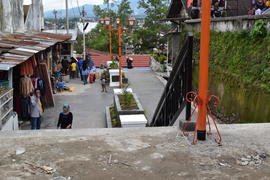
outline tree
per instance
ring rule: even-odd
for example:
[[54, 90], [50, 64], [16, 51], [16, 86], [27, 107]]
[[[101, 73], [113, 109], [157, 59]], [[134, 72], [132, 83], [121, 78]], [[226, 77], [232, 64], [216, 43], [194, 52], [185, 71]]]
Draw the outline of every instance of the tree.
[[167, 41], [165, 37], [164, 39], [164, 34], [168, 32], [170, 28], [170, 25], [165, 22], [161, 21], [166, 18], [167, 11], [169, 6], [170, 0], [140, 0], [139, 4], [139, 8], [144, 8], [145, 10], [146, 15], [145, 22], [143, 28], [135, 30], [133, 37], [134, 44], [137, 52], [142, 52], [147, 53], [151, 52], [153, 48], [157, 48], [158, 49], [163, 50]]
[[[109, 17], [115, 22], [116, 18], [120, 18], [124, 26], [128, 24], [128, 19], [133, 12], [130, 6], [130, 2], [127, 0], [121, 0], [120, 4], [118, 5], [117, 6], [117, 11], [113, 11], [112, 9], [104, 9], [99, 6], [95, 6], [94, 8], [94, 12], [97, 19], [106, 18], [104, 17]], [[86, 42], [86, 48], [89, 48], [102, 51], [109, 52], [109, 39], [108, 30], [104, 27], [101, 25], [97, 25], [97, 27], [90, 32], [86, 37], [87, 41]], [[113, 33], [112, 35], [113, 47], [113, 53], [118, 53], [118, 40], [117, 33]], [[81, 48], [80, 47], [80, 43], [82, 43], [78, 41], [77, 45], [75, 45], [76, 49], [76, 51], [80, 52]], [[106, 3], [108, 2], [107, 0]]]

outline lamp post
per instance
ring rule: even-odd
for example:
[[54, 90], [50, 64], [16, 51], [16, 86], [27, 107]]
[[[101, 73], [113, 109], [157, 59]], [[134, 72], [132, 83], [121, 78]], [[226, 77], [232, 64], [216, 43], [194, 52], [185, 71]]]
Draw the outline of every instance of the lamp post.
[[[116, 19], [117, 29], [118, 30], [114, 30], [113, 26], [112, 25], [111, 19], [108, 17], [105, 18], [100, 20], [100, 24], [105, 25], [106, 27], [109, 31], [110, 50], [110, 57], [111, 61], [113, 59], [112, 54], [112, 33], [113, 31], [117, 31], [118, 37], [118, 47], [119, 65], [119, 88], [122, 88], [122, 35], [126, 30], [126, 28], [123, 28], [121, 24], [121, 20], [118, 18]], [[135, 24], [136, 19], [132, 17], [128, 19], [130, 28], [131, 26], [132, 28]]]
[[[119, 88], [122, 88], [122, 37], [123, 31], [124, 33], [127, 29], [126, 28], [122, 28], [120, 19], [118, 17], [116, 20], [118, 36], [118, 48], [119, 54], [118, 52], [119, 60]], [[129, 23], [129, 26], [132, 27], [136, 24], [135, 23], [136, 19], [132, 17], [128, 19]]]
[[112, 51], [112, 35], [113, 27], [112, 29], [111, 19], [108, 17], [105, 18], [100, 20], [100, 23], [101, 25], [105, 25], [109, 32], [109, 45], [110, 57], [111, 62], [113, 58]]

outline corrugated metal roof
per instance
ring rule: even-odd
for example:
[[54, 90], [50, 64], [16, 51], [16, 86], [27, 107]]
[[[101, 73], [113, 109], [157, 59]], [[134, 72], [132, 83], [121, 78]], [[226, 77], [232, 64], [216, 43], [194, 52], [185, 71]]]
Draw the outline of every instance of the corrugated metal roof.
[[0, 62], [0, 70], [8, 71], [9, 70], [15, 66], [16, 65], [6, 64], [1, 64]]
[[8, 64], [12, 65], [16, 65], [21, 63], [27, 60], [35, 54], [39, 53], [41, 51], [45, 50], [50, 47], [56, 44], [56, 43], [60, 43], [71, 39], [73, 37], [70, 35], [56, 34], [40, 32], [27, 32], [25, 33], [4, 34], [0, 34], [0, 49], [7, 49], [8, 53], [1, 54], [0, 57], [0, 65], [5, 63], [4, 67]]

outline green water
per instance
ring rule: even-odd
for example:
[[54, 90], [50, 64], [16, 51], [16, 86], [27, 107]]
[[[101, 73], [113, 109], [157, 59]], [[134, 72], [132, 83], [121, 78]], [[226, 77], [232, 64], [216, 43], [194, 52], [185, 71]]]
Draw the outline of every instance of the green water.
[[[247, 87], [244, 85], [239, 83], [235, 83], [235, 81], [228, 78], [221, 78], [223, 74], [215, 72], [216, 73], [210, 73], [209, 82], [209, 95], [218, 95], [221, 99], [221, 104], [218, 110], [223, 113], [226, 117], [231, 119], [233, 123], [259, 123], [270, 122], [270, 95], [255, 87]], [[193, 85], [194, 89], [198, 89], [198, 67], [195, 67], [193, 74]]]

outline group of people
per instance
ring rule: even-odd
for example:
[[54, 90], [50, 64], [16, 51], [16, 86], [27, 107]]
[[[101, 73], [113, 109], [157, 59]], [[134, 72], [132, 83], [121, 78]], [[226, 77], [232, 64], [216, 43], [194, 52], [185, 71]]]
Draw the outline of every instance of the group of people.
[[250, 15], [260, 15], [269, 8], [270, 8], [270, 0], [252, 0], [252, 6], [248, 13]]
[[81, 58], [78, 62], [77, 65], [78, 63], [78, 68], [80, 73], [81, 81], [83, 81], [83, 83], [85, 86], [88, 82], [91, 83], [95, 82], [96, 78], [96, 68], [93, 62], [90, 57], [90, 55], [87, 55], [85, 59], [85, 60]]
[[[31, 104], [30, 102], [31, 109], [30, 107], [31, 113], [31, 129], [34, 130], [39, 130], [41, 127], [41, 119], [43, 111], [43, 109], [42, 104], [40, 99], [41, 97], [41, 93], [39, 89], [35, 89], [30, 98]], [[63, 107], [63, 112], [60, 113], [59, 116], [57, 127], [59, 129], [72, 129], [73, 115], [70, 111], [70, 106], [67, 104], [66, 103]]]

